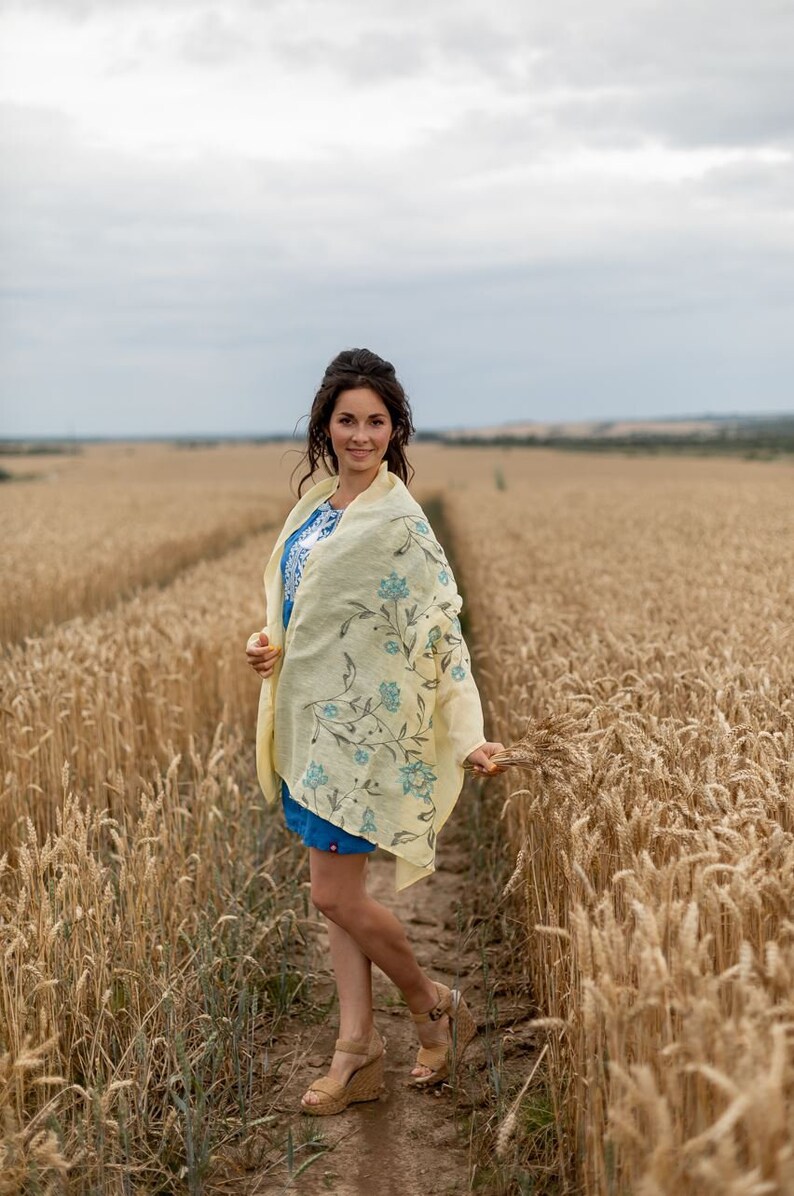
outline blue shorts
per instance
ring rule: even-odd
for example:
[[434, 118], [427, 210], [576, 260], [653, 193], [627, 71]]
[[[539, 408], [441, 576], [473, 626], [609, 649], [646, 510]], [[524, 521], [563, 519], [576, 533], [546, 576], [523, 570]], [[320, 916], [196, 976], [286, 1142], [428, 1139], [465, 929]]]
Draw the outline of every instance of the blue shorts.
[[350, 854], [371, 852], [377, 846], [361, 837], [352, 834], [315, 814], [295, 801], [290, 795], [286, 782], [281, 780], [282, 801], [287, 827], [299, 835], [306, 846], [320, 850], [337, 854]]

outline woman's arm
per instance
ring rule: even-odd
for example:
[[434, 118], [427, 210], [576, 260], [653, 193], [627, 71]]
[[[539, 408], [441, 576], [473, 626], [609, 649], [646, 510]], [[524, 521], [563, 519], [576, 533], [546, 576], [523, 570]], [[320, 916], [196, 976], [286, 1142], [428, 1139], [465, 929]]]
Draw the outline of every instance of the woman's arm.
[[471, 672], [470, 654], [462, 634], [459, 633], [459, 644], [454, 666], [448, 660], [446, 669], [442, 667], [440, 655], [436, 654], [436, 705], [457, 758], [460, 762], [469, 761], [473, 766], [474, 774], [483, 776], [494, 775], [505, 770], [501, 766], [489, 763], [491, 756], [505, 749], [502, 743], [485, 741], [482, 707], [479, 692]]

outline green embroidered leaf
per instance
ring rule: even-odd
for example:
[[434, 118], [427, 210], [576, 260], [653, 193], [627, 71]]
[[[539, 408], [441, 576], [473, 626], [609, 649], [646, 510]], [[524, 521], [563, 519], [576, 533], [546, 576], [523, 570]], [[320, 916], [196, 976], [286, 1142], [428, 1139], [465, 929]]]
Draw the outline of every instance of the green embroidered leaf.
[[356, 667], [350, 655], [345, 651], [344, 656], [346, 667], [343, 677], [343, 681], [345, 692], [349, 691], [356, 677]]
[[406, 842], [416, 841], [420, 836], [414, 833], [403, 831], [399, 831], [394, 836], [391, 843], [391, 846], [395, 846]]
[[359, 612], [349, 617], [341, 626], [339, 634], [340, 638], [344, 638], [348, 632], [352, 622], [357, 619], [367, 619], [376, 617], [376, 612], [366, 609], [364, 609]]

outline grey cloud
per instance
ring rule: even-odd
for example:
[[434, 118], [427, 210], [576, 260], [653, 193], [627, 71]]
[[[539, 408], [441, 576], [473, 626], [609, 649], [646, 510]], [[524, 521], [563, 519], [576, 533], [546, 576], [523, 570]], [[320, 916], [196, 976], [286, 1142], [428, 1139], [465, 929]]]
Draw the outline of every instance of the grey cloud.
[[794, 90], [791, 86], [791, 49], [794, 44], [794, 7], [767, 0], [749, 6], [742, 0], [695, 0], [685, 6], [638, 6], [625, 0], [605, 0], [595, 7], [584, 0], [565, 0], [546, 10], [516, 2], [491, 9], [460, 11], [446, 3], [400, 19], [391, 3], [383, 6], [389, 22], [375, 33], [351, 6], [349, 46], [327, 36], [298, 32], [276, 46], [295, 70], [311, 70], [320, 65], [367, 86], [374, 80], [432, 70], [438, 77], [464, 70], [487, 76], [506, 96], [521, 97], [541, 108], [564, 135], [571, 126], [602, 144], [624, 145], [651, 137], [682, 146], [790, 144], [794, 130]]
[[[631, 0], [559, 0], [552, 8], [511, 0], [494, 7], [440, 0], [429, 6], [417, 0], [382, 0], [370, 9], [350, 0], [308, 2], [298, 7], [290, 0], [273, 0], [266, 4], [235, 0], [219, 5], [200, 0], [170, 0], [169, 10], [183, 13], [189, 23], [183, 37], [183, 52], [192, 62], [213, 66], [245, 51], [248, 44], [275, 54], [294, 71], [310, 76], [318, 70], [333, 72], [348, 83], [370, 87], [380, 79], [413, 78], [431, 72], [438, 77], [485, 76], [506, 95], [537, 103], [563, 135], [572, 127], [600, 144], [624, 145], [651, 136], [680, 146], [790, 144], [794, 139], [794, 90], [791, 86], [791, 50], [794, 45], [794, 7], [774, 0], [722, 0], [691, 0], [685, 5], [638, 5]], [[0, 11], [48, 11], [86, 21], [107, 8], [100, 0], [0, 0]], [[155, 0], [119, 0], [119, 7], [157, 14], [162, 6]]]
[[307, 74], [319, 69], [337, 74], [353, 84], [370, 84], [397, 78], [419, 77], [428, 67], [427, 47], [418, 31], [391, 33], [369, 30], [342, 40], [311, 34], [304, 36], [293, 35], [276, 39], [272, 44], [273, 51], [294, 69]]
[[181, 51], [186, 60], [201, 65], [215, 65], [225, 63], [247, 52], [251, 47], [241, 23], [234, 23], [216, 9], [209, 9], [202, 12], [191, 21], [181, 38]]

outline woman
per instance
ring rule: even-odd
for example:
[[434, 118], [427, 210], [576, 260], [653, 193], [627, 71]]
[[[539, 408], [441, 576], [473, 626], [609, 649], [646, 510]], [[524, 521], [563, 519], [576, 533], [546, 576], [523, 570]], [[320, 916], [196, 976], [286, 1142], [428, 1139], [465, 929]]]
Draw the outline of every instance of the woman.
[[257, 728], [257, 771], [264, 794], [272, 803], [280, 794], [287, 823], [310, 849], [311, 901], [326, 917], [340, 1009], [340, 1035], [328, 1074], [312, 1084], [300, 1103], [307, 1114], [326, 1115], [381, 1093], [384, 1045], [373, 1025], [371, 963], [376, 963], [401, 991], [415, 1021], [421, 1046], [409, 1083], [421, 1088], [445, 1079], [475, 1032], [474, 1022], [459, 993], [431, 980], [419, 967], [400, 921], [366, 892], [366, 855], [379, 845], [397, 856], [396, 886], [400, 889], [433, 871], [436, 837], [460, 793], [465, 759], [480, 776], [502, 771], [489, 760], [503, 745], [485, 741], [481, 707], [459, 621], [460, 602], [451, 570], [422, 510], [407, 490], [410, 469], [404, 451], [413, 429], [410, 406], [392, 365], [366, 349], [343, 351], [329, 365], [312, 405], [299, 494], [322, 463], [331, 474], [301, 497], [285, 523], [264, 575], [269, 625], [248, 640], [247, 660], [263, 679]]

